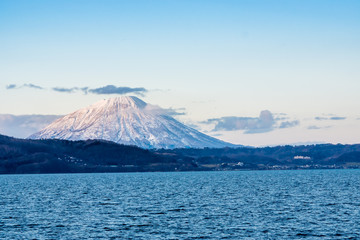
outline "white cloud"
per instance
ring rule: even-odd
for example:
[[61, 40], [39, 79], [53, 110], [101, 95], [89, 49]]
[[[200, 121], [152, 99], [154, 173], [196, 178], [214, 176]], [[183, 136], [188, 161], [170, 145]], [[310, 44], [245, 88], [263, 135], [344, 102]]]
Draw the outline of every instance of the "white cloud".
[[251, 134], [268, 132], [278, 128], [288, 128], [297, 126], [300, 122], [298, 120], [288, 121], [283, 121], [289, 118], [285, 114], [281, 114], [281, 118], [277, 116], [276, 119], [273, 114], [268, 110], [263, 110], [258, 117], [244, 117], [230, 116], [218, 118], [209, 119], [200, 123], [207, 124], [214, 124], [213, 131], [230, 131], [245, 130], [244, 133], [247, 134]]

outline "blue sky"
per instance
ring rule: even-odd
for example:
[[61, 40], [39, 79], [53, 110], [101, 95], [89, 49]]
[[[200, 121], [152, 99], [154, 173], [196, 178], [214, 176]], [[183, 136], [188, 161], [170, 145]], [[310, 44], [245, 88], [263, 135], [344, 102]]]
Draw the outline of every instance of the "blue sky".
[[[143, 88], [147, 90], [142, 97], [145, 101], [167, 108], [180, 109], [187, 114], [178, 116], [178, 119], [218, 138], [240, 144], [257, 145], [268, 145], [298, 142], [336, 142], [349, 143], [360, 142], [360, 112], [359, 108], [360, 72], [360, 1], [337, 0], [295, 1], [240, 1], [84, 1], [32, 1], [0, 0], [0, 114], [65, 114], [112, 95], [87, 93], [78, 90], [69, 93], [51, 90], [55, 88], [81, 88], [98, 89], [108, 85], [118, 87]], [[263, 124], [260, 113], [267, 110], [272, 114], [273, 122]], [[34, 88], [29, 84], [42, 87], [43, 89]], [[16, 88], [7, 89], [12, 83]]]

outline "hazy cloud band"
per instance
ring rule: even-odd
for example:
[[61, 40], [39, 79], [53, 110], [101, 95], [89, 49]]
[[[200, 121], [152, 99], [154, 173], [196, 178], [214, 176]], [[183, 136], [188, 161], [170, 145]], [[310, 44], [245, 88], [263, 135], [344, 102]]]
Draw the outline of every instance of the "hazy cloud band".
[[[119, 87], [112, 85], [107, 85], [105, 86], [96, 88], [82, 87], [83, 88], [75, 87], [69, 88], [59, 87], [55, 87], [51, 88], [52, 91], [64, 93], [74, 93], [80, 91], [86, 94], [90, 93], [94, 94], [103, 95], [108, 95], [117, 94], [122, 95], [126, 94], [131, 93], [143, 96], [147, 91], [148, 90], [142, 87], [133, 88], [129, 87]], [[6, 86], [7, 91], [8, 90], [24, 88], [31, 88], [40, 90], [44, 90], [46, 89], [42, 87], [34, 84], [24, 84], [19, 86], [15, 84], [10, 84]]]

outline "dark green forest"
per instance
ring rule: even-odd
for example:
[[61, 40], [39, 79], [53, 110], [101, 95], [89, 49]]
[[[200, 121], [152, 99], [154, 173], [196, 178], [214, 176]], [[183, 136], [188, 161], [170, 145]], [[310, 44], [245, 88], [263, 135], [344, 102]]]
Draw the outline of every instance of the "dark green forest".
[[0, 174], [45, 173], [70, 173], [93, 172], [133, 172], [156, 171], [215, 171], [238, 170], [260, 170], [293, 169], [360, 168], [360, 144], [353, 145], [327, 144], [300, 146], [282, 146], [258, 148], [245, 147], [212, 149], [213, 148], [197, 149], [165, 149], [147, 150], [132, 146], [127, 146], [101, 140], [72, 141], [60, 140], [38, 140], [18, 139], [0, 135]]

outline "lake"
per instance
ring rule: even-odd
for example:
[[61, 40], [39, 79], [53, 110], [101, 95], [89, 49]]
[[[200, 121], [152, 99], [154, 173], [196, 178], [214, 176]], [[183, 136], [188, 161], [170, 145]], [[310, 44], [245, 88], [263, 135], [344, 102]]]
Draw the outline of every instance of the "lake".
[[299, 170], [295, 171], [247, 171], [225, 172], [195, 172], [80, 174], [18, 175], [0, 175], [0, 239], [360, 239], [360, 170]]

